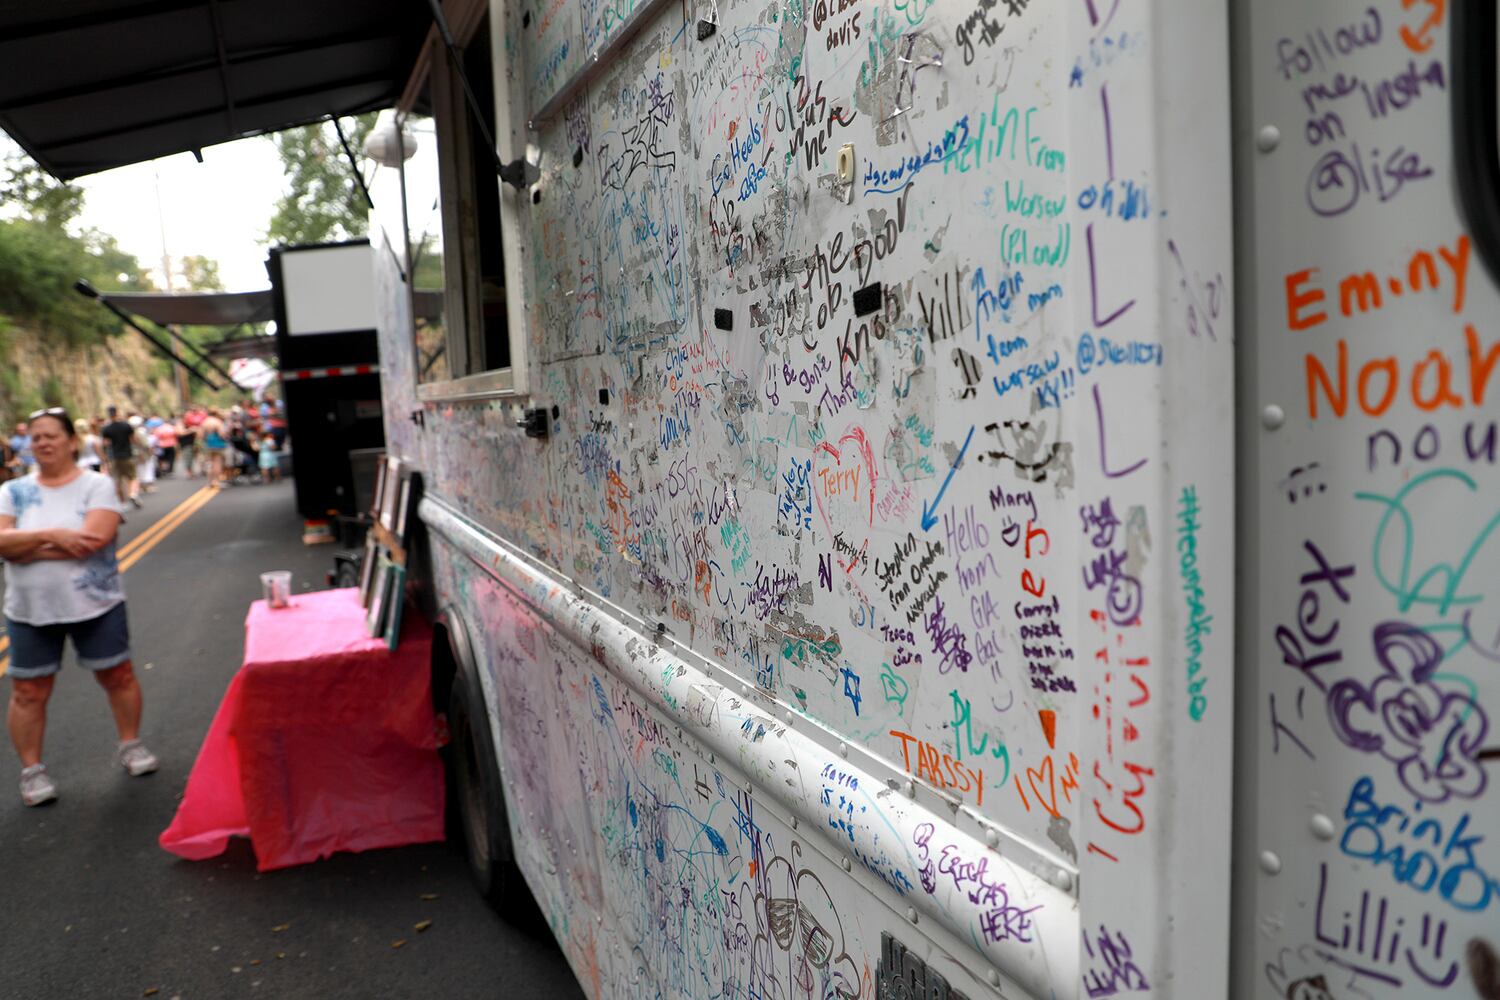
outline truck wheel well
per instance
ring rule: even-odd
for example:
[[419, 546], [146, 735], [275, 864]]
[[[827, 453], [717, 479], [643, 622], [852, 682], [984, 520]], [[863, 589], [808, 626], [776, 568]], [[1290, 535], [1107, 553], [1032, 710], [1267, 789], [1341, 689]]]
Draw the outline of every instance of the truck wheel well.
[[431, 690], [434, 709], [438, 712], [445, 712], [458, 666], [449, 627], [445, 619], [439, 621], [434, 625], [431, 658]]

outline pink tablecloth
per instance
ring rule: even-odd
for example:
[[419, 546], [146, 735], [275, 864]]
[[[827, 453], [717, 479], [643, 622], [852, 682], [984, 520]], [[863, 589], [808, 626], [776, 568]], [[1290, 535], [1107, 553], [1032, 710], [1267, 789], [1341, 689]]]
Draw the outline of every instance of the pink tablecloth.
[[369, 638], [355, 588], [296, 595], [291, 608], [272, 610], [257, 600], [246, 618], [245, 662], [231, 682], [195, 763], [176, 816], [158, 840], [165, 850], [196, 861], [222, 853], [230, 836], [250, 836], [261, 872], [317, 860], [339, 851], [357, 851], [444, 839], [444, 790], [429, 682], [431, 630], [418, 614], [407, 615], [397, 651], [388, 651], [383, 640]]

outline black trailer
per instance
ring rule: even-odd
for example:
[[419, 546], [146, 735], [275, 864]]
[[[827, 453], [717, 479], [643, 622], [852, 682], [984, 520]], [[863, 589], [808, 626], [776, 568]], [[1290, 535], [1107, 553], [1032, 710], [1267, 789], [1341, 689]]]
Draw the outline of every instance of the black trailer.
[[297, 510], [306, 518], [358, 514], [353, 453], [384, 448], [378, 356], [373, 307], [373, 271], [368, 240], [346, 242], [274, 248], [268, 258], [280, 375], [292, 448]]

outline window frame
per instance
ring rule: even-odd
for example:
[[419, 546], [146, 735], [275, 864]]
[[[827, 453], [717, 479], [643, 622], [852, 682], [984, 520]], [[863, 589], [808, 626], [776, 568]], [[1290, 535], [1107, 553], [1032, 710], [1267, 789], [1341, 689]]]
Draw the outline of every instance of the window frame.
[[[524, 208], [524, 193], [502, 183], [497, 175], [475, 172], [471, 152], [484, 139], [472, 121], [460, 81], [437, 30], [432, 28], [397, 108], [397, 127], [403, 127], [424, 87], [430, 86], [433, 124], [438, 146], [438, 177], [444, 265], [444, 332], [451, 376], [447, 380], [422, 382], [418, 368], [414, 302], [410, 347], [415, 359], [412, 366], [415, 394], [420, 401], [468, 401], [529, 396], [519, 212]], [[505, 0], [449, 0], [443, 5], [458, 49], [471, 45], [488, 12], [496, 116], [494, 140], [502, 162], [515, 160], [514, 150], [525, 150], [525, 117], [511, 99], [509, 56], [503, 42], [509, 14]], [[476, 184], [495, 183], [499, 192], [501, 248], [503, 254], [509, 366], [483, 370], [484, 335], [479, 267], [479, 234], [474, 213]], [[410, 253], [410, 219], [403, 203], [403, 226], [407, 257]], [[414, 295], [414, 283], [407, 279], [407, 295]], [[405, 164], [400, 179], [405, 200]]]

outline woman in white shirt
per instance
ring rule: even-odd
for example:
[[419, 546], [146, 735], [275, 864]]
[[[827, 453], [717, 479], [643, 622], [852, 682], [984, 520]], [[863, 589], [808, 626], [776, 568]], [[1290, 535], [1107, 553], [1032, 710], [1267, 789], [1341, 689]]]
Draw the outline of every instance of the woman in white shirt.
[[156, 770], [157, 760], [138, 740], [143, 695], [132, 668], [125, 603], [114, 546], [123, 511], [109, 478], [79, 467], [77, 431], [62, 407], [33, 412], [28, 425], [37, 471], [0, 485], [0, 557], [7, 561], [4, 613], [11, 646], [9, 728], [22, 765], [21, 792], [25, 806], [37, 805], [57, 798], [57, 789], [41, 760], [47, 706], [66, 640], [72, 639], [80, 666], [93, 672], [107, 694], [119, 735], [118, 762], [133, 776]]
[[103, 450], [101, 438], [95, 434], [88, 420], [80, 418], [74, 423], [78, 445], [78, 467], [97, 472], [101, 471]]
[[134, 433], [134, 446], [137, 477], [143, 493], [149, 494], [155, 491], [157, 464], [154, 441], [148, 430], [144, 427], [142, 419], [138, 416], [132, 416], [129, 421]]

